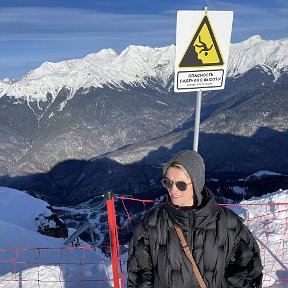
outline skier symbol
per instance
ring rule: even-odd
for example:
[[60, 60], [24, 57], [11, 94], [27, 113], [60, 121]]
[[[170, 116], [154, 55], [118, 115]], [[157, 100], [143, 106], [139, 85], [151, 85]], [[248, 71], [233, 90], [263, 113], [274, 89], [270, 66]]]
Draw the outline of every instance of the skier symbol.
[[195, 44], [196, 47], [201, 48], [202, 48], [199, 52], [199, 54], [203, 52], [204, 50], [205, 52], [205, 56], [208, 56], [208, 51], [210, 51], [212, 49], [213, 45], [212, 43], [209, 49], [207, 45], [205, 42], [201, 41], [201, 38], [199, 34], [199, 42], [202, 44], [200, 45]]

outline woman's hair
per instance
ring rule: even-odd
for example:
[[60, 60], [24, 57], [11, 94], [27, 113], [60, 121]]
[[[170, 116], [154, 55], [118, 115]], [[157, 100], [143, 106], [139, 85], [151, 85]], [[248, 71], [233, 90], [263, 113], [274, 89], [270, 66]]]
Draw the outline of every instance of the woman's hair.
[[168, 170], [168, 169], [172, 167], [180, 169], [185, 175], [185, 177], [186, 175], [189, 179], [190, 177], [186, 169], [181, 165], [175, 162], [168, 162], [169, 163], [165, 163], [163, 166], [163, 176], [165, 177]]

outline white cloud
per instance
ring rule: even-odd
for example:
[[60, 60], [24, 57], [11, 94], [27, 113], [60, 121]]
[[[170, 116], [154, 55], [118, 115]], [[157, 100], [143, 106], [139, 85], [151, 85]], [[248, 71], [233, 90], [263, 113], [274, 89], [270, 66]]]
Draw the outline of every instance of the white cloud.
[[60, 40], [63, 36], [69, 41], [71, 38], [78, 37], [85, 39], [101, 35], [102, 38], [112, 38], [118, 35], [139, 35], [139, 33], [146, 33], [149, 31], [155, 31], [167, 30], [167, 26], [173, 31], [176, 19], [172, 19], [166, 15], [136, 15], [124, 14], [106, 13], [89, 10], [65, 8], [6, 8], [1, 11], [0, 25], [3, 37], [1, 37], [0, 41], [24, 40], [25, 39], [31, 41], [35, 39], [39, 40]]

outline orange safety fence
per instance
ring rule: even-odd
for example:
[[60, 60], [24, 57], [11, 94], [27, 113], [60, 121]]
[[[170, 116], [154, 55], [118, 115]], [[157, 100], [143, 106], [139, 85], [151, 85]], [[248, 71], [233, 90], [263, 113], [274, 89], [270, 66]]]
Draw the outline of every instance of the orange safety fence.
[[[28, 248], [0, 249], [0, 288], [25, 287], [29, 288], [40, 287], [50, 288], [63, 287], [63, 288], [90, 287], [126, 287], [127, 271], [126, 273], [127, 251], [127, 244], [119, 244], [118, 237], [118, 233], [130, 224], [130, 232], [133, 228], [132, 223], [137, 222], [136, 216], [130, 211], [133, 204], [126, 204], [131, 201], [136, 201], [143, 204], [143, 212], [145, 212], [145, 203], [156, 204], [157, 201], [149, 200], [145, 200], [115, 196], [118, 210], [121, 205], [122, 207], [121, 223], [117, 223], [115, 231], [117, 234], [113, 246], [118, 250], [117, 254], [119, 258], [116, 267], [112, 265], [111, 256], [113, 248], [111, 244], [109, 247], [98, 247], [86, 246], [55, 248]], [[261, 251], [262, 262], [264, 269], [263, 287], [288, 287], [288, 203], [264, 203], [262, 204], [220, 204], [228, 207], [241, 216], [258, 241]], [[115, 215], [110, 218], [115, 222], [117, 217]], [[118, 281], [113, 279], [113, 275], [119, 277]], [[113, 270], [117, 269], [117, 274]], [[117, 208], [115, 213], [118, 215]]]
[[0, 248], [0, 287], [10, 288], [15, 287], [25, 287], [29, 288], [40, 287], [66, 287], [113, 287], [113, 280], [111, 272], [111, 259], [103, 254], [100, 249], [106, 249], [110, 247], [103, 247], [81, 246], [79, 247], [47, 248], [17, 248], [5, 250]]

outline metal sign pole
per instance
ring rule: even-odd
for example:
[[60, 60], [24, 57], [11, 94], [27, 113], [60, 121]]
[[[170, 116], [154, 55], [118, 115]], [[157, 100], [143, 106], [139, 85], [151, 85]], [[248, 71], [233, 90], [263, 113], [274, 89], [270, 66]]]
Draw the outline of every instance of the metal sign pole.
[[[201, 106], [202, 94], [202, 90], [200, 89], [201, 90], [197, 91], [196, 105], [195, 116], [194, 133], [193, 144], [193, 151], [194, 151], [198, 152], [199, 134], [200, 124]], [[207, 15], [208, 7], [203, 7], [203, 9], [205, 12]]]
[[193, 147], [193, 151], [198, 151], [199, 136], [200, 120], [201, 108], [202, 90], [201, 90], [197, 91], [196, 105], [195, 116], [194, 132]]

